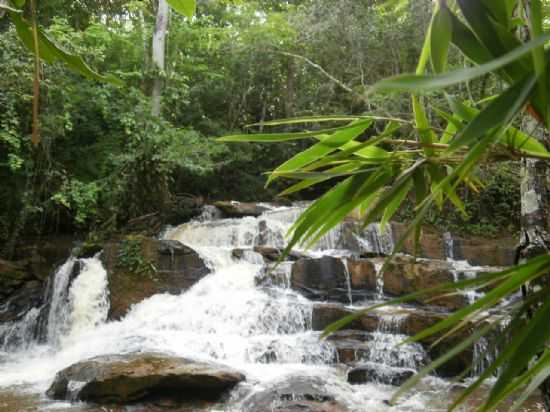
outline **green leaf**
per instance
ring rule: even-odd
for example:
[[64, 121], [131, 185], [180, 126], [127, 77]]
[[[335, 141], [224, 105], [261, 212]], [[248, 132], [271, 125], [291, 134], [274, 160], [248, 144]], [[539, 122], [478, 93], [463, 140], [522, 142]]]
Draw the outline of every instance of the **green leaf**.
[[434, 155], [434, 150], [430, 146], [436, 139], [435, 133], [432, 130], [428, 119], [425, 111], [423, 107], [420, 103], [417, 96], [412, 95], [412, 103], [416, 126], [419, 134], [420, 140], [425, 146], [423, 149], [427, 157]]
[[430, 33], [431, 57], [432, 66], [435, 73], [440, 73], [446, 69], [449, 48], [452, 36], [452, 21], [450, 12], [445, 3], [440, 7], [438, 7], [433, 19]]
[[413, 186], [413, 179], [405, 181], [407, 182], [401, 186], [394, 196], [387, 204], [384, 211], [383, 216], [380, 223], [380, 228], [382, 232], [386, 226], [397, 211], [406, 198], [407, 195]]
[[[345, 144], [359, 136], [372, 125], [372, 120], [357, 122], [355, 127], [346, 129], [335, 133], [323, 139], [318, 143], [293, 157], [278, 167], [274, 172], [277, 173], [295, 171], [317, 160], [323, 156], [336, 150]], [[276, 176], [272, 174], [268, 180], [268, 183], [272, 181]]]
[[[91, 79], [99, 81], [113, 84], [117, 86], [123, 86], [125, 83], [111, 75], [101, 75], [91, 69], [80, 56], [68, 53], [50, 40], [40, 28], [38, 31], [38, 46], [40, 58], [49, 63], [53, 63], [57, 61], [63, 62], [71, 69]], [[26, 22], [19, 14], [14, 13], [10, 13], [10, 17], [15, 26], [19, 37], [27, 48], [34, 53], [34, 44], [31, 25]]]
[[[533, 154], [542, 156], [546, 156], [550, 154], [544, 145], [537, 139], [525, 133], [514, 127], [508, 127], [498, 143], [503, 146], [514, 151], [520, 151], [529, 154]], [[463, 128], [460, 122], [461, 119], [467, 122], [472, 122], [480, 112], [478, 109], [468, 106], [449, 96], [447, 96], [450, 105], [456, 116], [451, 116], [436, 108], [434, 109], [440, 116], [453, 123], [455, 127]], [[489, 100], [493, 102], [496, 98]]]
[[196, 0], [166, 0], [167, 2], [174, 10], [190, 19], [194, 16], [196, 9]]
[[285, 119], [281, 119], [270, 121], [266, 121], [247, 125], [247, 127], [262, 126], [279, 126], [283, 125], [306, 124], [311, 123], [334, 122], [347, 122], [359, 120], [364, 119], [374, 119], [370, 116], [358, 116], [338, 115], [333, 116], [316, 116], [300, 117]]
[[343, 126], [313, 131], [286, 133], [251, 134], [244, 134], [224, 136], [217, 139], [217, 141], [224, 142], [279, 142], [305, 139], [303, 138], [317, 137], [339, 131], [357, 127], [362, 124], [370, 124], [373, 120], [367, 119]]
[[455, 15], [451, 13], [452, 27], [452, 42], [464, 55], [476, 64], [483, 64], [489, 62], [493, 57], [488, 49], [481, 43], [479, 41], [469, 28], [460, 21]]
[[502, 56], [482, 65], [470, 68], [461, 69], [434, 76], [410, 75], [401, 75], [388, 78], [375, 84], [371, 90], [400, 90], [414, 92], [423, 92], [440, 89], [471, 80], [504, 67], [510, 63], [515, 61], [536, 48], [542, 46], [550, 40], [550, 34], [546, 34], [530, 41], [508, 53]]
[[536, 83], [536, 79], [533, 75], [525, 80], [516, 84], [509, 88], [495, 99], [468, 124], [456, 138], [451, 141], [449, 148], [446, 152], [451, 153], [463, 146], [470, 145], [481, 137], [489, 133], [492, 129], [508, 125], [511, 121], [523, 107]]
[[497, 0], [499, 1], [491, 0], [480, 0], [484, 5], [490, 12], [495, 21], [496, 21], [503, 25], [507, 26], [512, 16], [513, 7], [511, 7], [517, 0]]
[[546, 300], [541, 308], [537, 309], [532, 319], [527, 322], [522, 332], [513, 338], [510, 346], [516, 347], [505, 367], [491, 391], [487, 404], [490, 406], [499, 396], [500, 392], [504, 390], [507, 383], [519, 374], [523, 369], [527, 367], [530, 360], [543, 350], [550, 340], [550, 327], [548, 327], [548, 321], [550, 318], [550, 300]]

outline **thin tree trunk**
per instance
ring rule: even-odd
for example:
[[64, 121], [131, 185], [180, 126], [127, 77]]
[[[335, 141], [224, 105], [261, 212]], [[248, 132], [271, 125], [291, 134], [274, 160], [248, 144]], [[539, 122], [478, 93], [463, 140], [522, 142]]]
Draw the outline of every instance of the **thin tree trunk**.
[[168, 26], [170, 9], [166, 0], [159, 0], [158, 5], [155, 30], [153, 34], [152, 49], [152, 60], [153, 66], [157, 72], [153, 85], [152, 92], [152, 114], [155, 116], [160, 116], [161, 110], [161, 100], [164, 81], [163, 79], [165, 67], [165, 58], [166, 38]]
[[[9, 0], [0, 0], [0, 6], [9, 6], [8, 1]], [[5, 15], [6, 11], [5, 9], [1, 8], [0, 9], [0, 18], [1, 18]]]

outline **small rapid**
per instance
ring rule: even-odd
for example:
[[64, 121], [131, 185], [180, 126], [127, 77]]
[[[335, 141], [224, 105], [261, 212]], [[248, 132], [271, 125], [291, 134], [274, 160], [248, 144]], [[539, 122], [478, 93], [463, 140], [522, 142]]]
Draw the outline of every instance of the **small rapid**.
[[[157, 294], [135, 305], [120, 321], [108, 321], [109, 303], [108, 276], [99, 255], [88, 259], [70, 258], [58, 268], [48, 287], [45, 306], [28, 311], [25, 318], [13, 324], [0, 326], [0, 390], [8, 388], [43, 393], [51, 382], [56, 372], [76, 362], [99, 355], [140, 351], [156, 351], [200, 360], [220, 362], [244, 372], [248, 380], [233, 396], [225, 411], [249, 412], [238, 407], [243, 398], [293, 376], [309, 376], [321, 379], [327, 391], [353, 411], [443, 411], [447, 401], [439, 399], [437, 393], [450, 388], [451, 383], [432, 377], [424, 380], [420, 388], [404, 399], [398, 406], [390, 407], [385, 403], [394, 391], [393, 387], [376, 382], [360, 385], [347, 384], [345, 367], [336, 364], [337, 353], [330, 341], [320, 340], [320, 332], [312, 331], [312, 314], [314, 303], [289, 287], [290, 261], [278, 267], [286, 281], [281, 285], [259, 288], [257, 280], [267, 270], [263, 258], [251, 250], [256, 246], [284, 247], [288, 230], [302, 211], [302, 207], [273, 208], [258, 217], [246, 217], [238, 219], [222, 219], [210, 210], [208, 215], [163, 232], [163, 239], [178, 241], [196, 250], [212, 271], [190, 288], [178, 295]], [[378, 329], [372, 333], [368, 358], [361, 360], [382, 369], [398, 368], [416, 371], [426, 362], [426, 354], [419, 344], [394, 347], [406, 337], [399, 332], [403, 316], [384, 315]], [[350, 237], [342, 225], [321, 239], [311, 255], [329, 254], [346, 257], [351, 253], [346, 247]], [[376, 224], [366, 231], [366, 237], [353, 234], [363, 250], [373, 254], [385, 253], [394, 246], [391, 231], [381, 232]], [[383, 286], [381, 278], [377, 275], [377, 297], [382, 298]], [[237, 248], [246, 249], [239, 259], [232, 251]], [[349, 291], [349, 304], [354, 304]], [[348, 290], [352, 290], [348, 274]]]

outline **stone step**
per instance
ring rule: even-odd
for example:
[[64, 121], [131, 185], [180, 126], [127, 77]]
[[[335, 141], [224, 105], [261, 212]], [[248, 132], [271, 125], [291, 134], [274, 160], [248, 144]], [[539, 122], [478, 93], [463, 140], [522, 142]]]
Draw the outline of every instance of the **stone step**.
[[[362, 315], [343, 327], [341, 331], [328, 339], [334, 344], [342, 363], [352, 364], [369, 356], [373, 339], [367, 335], [376, 332], [398, 335], [414, 336], [425, 329], [448, 317], [449, 313], [425, 310], [413, 307], [407, 307], [391, 312], [372, 312]], [[332, 303], [318, 303], [313, 306], [312, 321], [312, 329], [318, 331], [323, 331], [326, 327], [348, 315], [355, 313], [355, 310], [340, 304]], [[427, 353], [429, 359], [435, 360], [451, 347], [453, 347], [473, 332], [475, 325], [469, 324], [457, 334], [447, 337], [437, 344], [433, 345], [443, 335], [439, 334], [425, 338], [419, 342]], [[470, 347], [438, 368], [435, 372], [444, 377], [451, 377], [458, 376], [471, 365], [474, 359], [474, 349]]]
[[[376, 258], [342, 258], [330, 256], [326, 256], [319, 258], [301, 258], [292, 265], [290, 280], [291, 287], [299, 292], [309, 299], [317, 301], [329, 301], [345, 303], [359, 302], [375, 298], [379, 299], [382, 292], [387, 296], [392, 297], [403, 296], [424, 289], [432, 288], [474, 276], [480, 273], [499, 270], [496, 268], [485, 268], [481, 269], [473, 268], [467, 272], [456, 269], [450, 262], [439, 260], [418, 260], [408, 256], [396, 256], [388, 266], [381, 276], [377, 272], [377, 267], [382, 266], [383, 260]], [[460, 292], [436, 298], [429, 296], [418, 299], [416, 303], [432, 306], [436, 306], [452, 311], [462, 308], [470, 302], [465, 293]]]

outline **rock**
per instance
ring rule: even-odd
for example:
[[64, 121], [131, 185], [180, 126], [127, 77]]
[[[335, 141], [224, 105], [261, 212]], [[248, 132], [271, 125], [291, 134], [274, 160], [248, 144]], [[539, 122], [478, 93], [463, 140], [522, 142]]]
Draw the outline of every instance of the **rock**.
[[363, 384], [373, 382], [396, 386], [400, 386], [407, 380], [415, 374], [414, 370], [398, 368], [392, 368], [384, 365], [366, 364], [361, 366], [354, 368], [348, 372], [348, 382], [352, 384]]
[[[448, 313], [441, 313], [430, 311], [411, 309], [403, 324], [403, 333], [413, 336], [443, 320], [448, 317]], [[463, 339], [467, 338], [474, 330], [475, 326], [472, 324], [467, 326], [457, 334], [449, 336], [434, 346], [433, 345], [442, 335], [441, 333], [422, 339], [420, 342], [427, 352], [432, 360], [436, 359], [448, 350], [456, 345]], [[470, 347], [437, 368], [436, 371], [441, 377], [454, 377], [459, 375], [471, 365], [473, 360], [473, 348]]]
[[103, 250], [103, 245], [93, 242], [84, 242], [77, 246], [73, 252], [74, 256], [78, 258], [92, 258]]
[[[387, 267], [383, 274], [384, 284], [383, 288], [384, 293], [395, 296], [401, 296], [422, 290], [431, 288], [454, 282], [454, 277], [452, 271], [452, 267], [448, 262], [435, 260], [426, 260], [416, 261], [411, 257], [404, 256], [395, 258]], [[459, 294], [432, 299], [428, 296], [419, 300], [420, 303], [426, 303], [443, 307], [450, 310], [455, 310], [464, 307], [467, 303], [466, 296]]]
[[347, 412], [348, 408], [336, 401], [334, 396], [328, 392], [327, 387], [321, 379], [310, 377], [291, 377], [282, 382], [273, 384], [270, 388], [252, 395], [243, 401], [240, 410], [248, 412], [342, 412]]
[[190, 400], [217, 400], [230, 389], [245, 379], [244, 375], [226, 366], [196, 361], [154, 353], [133, 353], [135, 354], [102, 356], [77, 363], [57, 373], [53, 383], [47, 392], [48, 397], [59, 400], [77, 400], [105, 404], [122, 404], [161, 399], [183, 402]]
[[[331, 324], [355, 312], [354, 311], [345, 307], [341, 304], [320, 303], [313, 305], [312, 314], [312, 329], [315, 331], [321, 331]], [[376, 331], [379, 325], [379, 317], [374, 313], [369, 313], [359, 317], [343, 327], [343, 330], [355, 330], [369, 332]]]
[[291, 286], [308, 298], [314, 300], [331, 300], [348, 302], [348, 288], [346, 267], [340, 259], [329, 256], [325, 256], [318, 259], [299, 259], [293, 266], [291, 276]]
[[160, 293], [178, 294], [188, 289], [210, 272], [203, 260], [194, 250], [177, 241], [169, 240], [160, 240], [143, 237], [135, 237], [116, 242], [110, 242], [105, 245], [102, 257], [108, 274], [110, 302], [109, 319], [119, 319], [127, 313], [131, 306], [153, 295]]
[[376, 291], [377, 285], [377, 274], [374, 263], [370, 260], [366, 259], [347, 259], [347, 267], [349, 272], [351, 287], [356, 290], [363, 290]]
[[[467, 260], [471, 265], [488, 266], [510, 266], [514, 264], [516, 249], [517, 239], [511, 236], [506, 236], [503, 238], [487, 238], [476, 236], [453, 236], [453, 253], [455, 260]], [[432, 259], [443, 259], [447, 258], [446, 245], [443, 234], [430, 228], [424, 228], [420, 241], [420, 252], [419, 256]], [[395, 240], [401, 239], [405, 232], [407, 225], [402, 223], [392, 222], [392, 228]], [[411, 236], [406, 239], [403, 250], [403, 253], [414, 254], [414, 246], [413, 237]]]
[[292, 262], [282, 262], [273, 268], [265, 267], [256, 275], [255, 280], [256, 286], [263, 287], [271, 287], [290, 288], [290, 275], [292, 266]]
[[475, 236], [461, 237], [458, 236], [453, 238], [454, 250], [454, 256], [455, 260], [467, 260], [471, 265], [488, 266], [513, 266], [515, 263], [517, 239], [509, 236], [504, 238], [492, 239], [483, 238]]
[[44, 289], [43, 283], [35, 280], [26, 282], [19, 287], [0, 307], [0, 323], [17, 321], [23, 317], [30, 309], [38, 307], [43, 303]]
[[44, 289], [44, 283], [36, 278], [33, 273], [27, 262], [21, 261], [13, 262], [0, 259], [0, 323], [17, 321], [23, 317], [29, 310], [42, 304]]
[[[258, 253], [262, 255], [267, 261], [276, 262], [280, 260], [283, 253], [282, 249], [270, 246], [255, 246], [253, 250]], [[290, 251], [285, 259], [293, 261], [301, 259], [307, 258], [307, 256], [297, 251]]]
[[260, 204], [254, 203], [248, 203], [233, 201], [218, 201], [213, 204], [218, 208], [224, 213], [226, 217], [233, 218], [237, 218], [249, 216], [256, 217], [269, 210], [269, 208]]
[[363, 331], [345, 330], [341, 330], [330, 335], [327, 340], [334, 346], [337, 354], [337, 363], [352, 365], [360, 361], [364, 361], [368, 360], [370, 354], [369, 343], [373, 338], [371, 334]]

